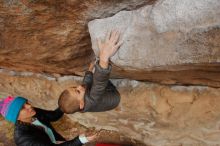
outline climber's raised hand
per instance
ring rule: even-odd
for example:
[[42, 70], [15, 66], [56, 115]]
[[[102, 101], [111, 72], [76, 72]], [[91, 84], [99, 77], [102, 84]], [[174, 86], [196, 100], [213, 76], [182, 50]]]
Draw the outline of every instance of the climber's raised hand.
[[109, 60], [117, 51], [121, 45], [122, 43], [123, 42], [119, 41], [120, 35], [119, 31], [112, 31], [108, 33], [104, 42], [100, 39], [96, 40], [98, 41], [99, 54], [100, 64], [101, 67], [106, 68], [108, 67]]

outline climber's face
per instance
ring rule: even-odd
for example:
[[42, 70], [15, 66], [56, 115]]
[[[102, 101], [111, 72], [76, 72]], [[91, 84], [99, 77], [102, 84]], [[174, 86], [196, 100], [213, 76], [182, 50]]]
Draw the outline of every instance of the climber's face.
[[24, 122], [29, 121], [36, 113], [36, 112], [32, 106], [29, 102], [26, 102], [23, 106], [19, 113], [18, 118], [17, 119]]
[[68, 90], [72, 97], [76, 97], [78, 99], [82, 99], [84, 97], [85, 91], [85, 87], [82, 85], [80, 85], [76, 87], [72, 87], [68, 88]]
[[80, 85], [76, 87], [72, 87], [68, 88], [68, 90], [71, 95], [71, 97], [75, 98], [79, 101], [80, 109], [83, 109], [84, 107], [84, 100], [85, 90], [86, 90], [85, 86], [81, 85]]

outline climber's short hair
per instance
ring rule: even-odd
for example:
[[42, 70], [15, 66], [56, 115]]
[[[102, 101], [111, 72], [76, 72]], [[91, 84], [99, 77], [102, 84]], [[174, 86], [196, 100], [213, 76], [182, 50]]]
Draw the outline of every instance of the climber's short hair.
[[74, 113], [80, 110], [79, 101], [78, 103], [77, 97], [73, 97], [70, 93], [71, 92], [67, 89], [65, 89], [60, 95], [58, 101], [58, 105], [62, 112], [63, 111], [65, 113], [69, 114]]

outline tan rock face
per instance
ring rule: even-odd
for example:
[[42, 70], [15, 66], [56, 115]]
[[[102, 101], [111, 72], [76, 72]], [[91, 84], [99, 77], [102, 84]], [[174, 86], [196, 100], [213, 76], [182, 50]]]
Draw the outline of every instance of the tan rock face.
[[[195, 145], [205, 146], [210, 145], [219, 145], [220, 128], [220, 89], [203, 86], [166, 86], [129, 80], [113, 80], [113, 82], [117, 87], [122, 96], [120, 104], [117, 108], [111, 111], [99, 113], [86, 113], [82, 114], [78, 113], [68, 116], [71, 120], [79, 123], [87, 127], [94, 127], [96, 130], [105, 129], [114, 131], [121, 135], [123, 140], [123, 136], [129, 137], [142, 142], [147, 145], [158, 146], [173, 146], [180, 145], [184, 146]], [[40, 74], [8, 72], [1, 70], [0, 79], [0, 93], [1, 97], [8, 95], [18, 95], [27, 97], [31, 101], [33, 105], [43, 108], [52, 109], [57, 107], [57, 99], [62, 90], [69, 86], [77, 85], [83, 78], [70, 76], [54, 78]], [[67, 124], [63, 130], [63, 134], [69, 137], [68, 130], [74, 130], [74, 128], [68, 128]], [[60, 123], [70, 122], [70, 120], [64, 120]], [[79, 130], [75, 129], [75, 133]], [[110, 139], [106, 138], [107, 142]]]

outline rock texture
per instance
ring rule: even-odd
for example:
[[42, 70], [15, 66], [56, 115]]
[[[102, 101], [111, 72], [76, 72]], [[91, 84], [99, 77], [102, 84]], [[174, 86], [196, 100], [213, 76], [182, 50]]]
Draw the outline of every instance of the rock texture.
[[[171, 83], [176, 84], [180, 83], [187, 84], [204, 84], [217, 87], [220, 87], [220, 34], [220, 2], [217, 0], [206, 0], [202, 1], [198, 0], [193, 1], [189, 0], [182, 1], [180, 0], [161, 0], [152, 5], [148, 5], [133, 11], [121, 11], [112, 17], [90, 21], [88, 25], [92, 42], [92, 47], [96, 55], [98, 52], [96, 38], [104, 38], [109, 30], [117, 29], [121, 31], [121, 41], [124, 42], [119, 51], [112, 59], [113, 63], [118, 67], [118, 75], [125, 76], [140, 80], [151, 80], [164, 83]], [[125, 72], [135, 73], [131, 75], [126, 74]]]
[[[130, 80], [113, 80], [113, 83], [117, 86], [122, 97], [119, 107], [111, 111], [102, 113], [87, 113], [83, 114], [77, 113], [72, 115], [68, 115], [70, 119], [62, 120], [60, 124], [57, 124], [57, 128], [68, 138], [72, 137], [71, 130], [75, 134], [81, 130], [86, 130], [86, 128], [77, 126], [74, 122], [78, 122], [83, 125], [97, 130], [104, 129], [115, 131], [115, 134], [106, 134], [105, 140], [112, 140], [108, 137], [115, 137], [116, 140], [120, 142], [126, 141], [126, 137], [130, 137], [134, 140], [139, 140], [147, 145], [154, 146], [193, 146], [197, 145], [202, 146], [215, 146], [220, 145], [219, 137], [220, 135], [220, 89], [203, 86], [166, 86]], [[75, 85], [81, 82], [82, 78], [71, 76], [59, 77], [55, 78], [50, 76], [39, 74], [35, 74], [27, 72], [16, 72], [1, 70], [0, 79], [0, 97], [8, 95], [18, 95], [27, 97], [31, 101], [33, 105], [48, 109], [52, 109], [57, 107], [57, 100], [60, 93], [66, 87]], [[10, 130], [10, 126], [1, 121], [2, 125], [9, 127], [4, 129], [0, 133], [6, 133]], [[10, 133], [3, 138], [10, 140], [11, 141]], [[73, 124], [72, 129], [68, 126]], [[136, 146], [144, 144], [136, 144]], [[70, 123], [66, 125], [65, 123]]]
[[81, 1], [77, 0], [51, 0], [45, 1], [31, 0], [1, 0], [0, 5], [0, 67], [16, 70], [25, 71], [41, 72], [65, 74], [80, 74], [83, 70], [84, 65], [86, 65], [91, 61], [94, 56], [91, 46], [89, 34], [87, 28], [87, 22], [93, 19], [111, 16], [121, 10], [132, 10], [152, 2], [154, 0], [123, 0], [119, 1], [111, 0], [108, 1], [94, 0]]
[[[164, 84], [191, 84], [206, 85], [214, 87], [220, 87], [219, 80], [219, 18], [219, 0], [194, 1], [166, 0], [162, 1], [152, 0], [89, 0], [85, 1], [69, 0], [56, 0], [40, 1], [34, 0], [30, 1], [26, 0], [1, 0], [0, 5], [0, 68], [10, 69], [20, 71], [28, 71], [42, 73], [68, 75], [73, 74], [78, 75], [82, 75], [86, 65], [94, 58], [94, 54], [91, 48], [91, 42], [87, 26], [88, 22], [95, 19], [101, 19], [115, 15], [114, 17], [97, 21], [102, 23], [98, 24], [106, 26], [102, 28], [93, 27], [97, 34], [103, 35], [106, 30], [115, 26], [124, 31], [123, 37], [125, 42], [119, 54], [114, 60], [115, 64], [112, 77], [119, 78], [128, 78], [138, 80], [152, 81]], [[90, 29], [93, 43], [96, 36]], [[132, 46], [136, 48], [134, 52]], [[131, 57], [133, 54], [137, 58]], [[105, 25], [107, 21], [111, 22]], [[94, 42], [92, 47], [95, 48]]]

